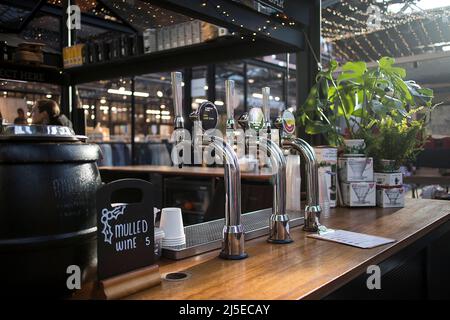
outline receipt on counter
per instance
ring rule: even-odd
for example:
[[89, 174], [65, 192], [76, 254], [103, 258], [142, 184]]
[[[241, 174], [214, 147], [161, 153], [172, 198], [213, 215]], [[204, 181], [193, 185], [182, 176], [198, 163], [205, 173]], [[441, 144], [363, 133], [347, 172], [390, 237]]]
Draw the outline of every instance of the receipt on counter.
[[353, 232], [342, 230], [336, 230], [328, 229], [324, 232], [320, 232], [317, 234], [311, 234], [307, 237], [313, 238], [340, 243], [356, 247], [365, 249], [372, 248], [390, 243], [397, 241], [393, 239], [381, 237], [365, 234]]

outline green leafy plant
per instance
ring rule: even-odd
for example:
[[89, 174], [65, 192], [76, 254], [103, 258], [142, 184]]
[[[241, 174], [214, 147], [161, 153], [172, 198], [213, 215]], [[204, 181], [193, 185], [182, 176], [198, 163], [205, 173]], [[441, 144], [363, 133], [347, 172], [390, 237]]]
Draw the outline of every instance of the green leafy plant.
[[[338, 72], [338, 65], [337, 61], [331, 61], [328, 69], [319, 72], [315, 84], [310, 91], [307, 99], [298, 114], [298, 120], [305, 128], [306, 133], [313, 135], [318, 134], [324, 135], [330, 145], [339, 146], [343, 144], [344, 137], [351, 139], [360, 138], [366, 138], [374, 132], [380, 125], [396, 127], [405, 120], [410, 121], [411, 115], [419, 111], [425, 112], [432, 107], [433, 90], [426, 88], [422, 88], [413, 81], [404, 80], [406, 73], [405, 69], [394, 66], [394, 59], [389, 57], [383, 57], [378, 62], [376, 67], [368, 68], [366, 62], [346, 62]], [[389, 123], [383, 122], [387, 117], [393, 120]], [[423, 127], [424, 122], [419, 121]], [[366, 141], [367, 146], [371, 141]]]
[[394, 161], [394, 170], [407, 162], [415, 159], [417, 155], [422, 149], [423, 144], [426, 139], [424, 123], [425, 119], [409, 121], [406, 117], [401, 122], [396, 122], [391, 116], [386, 116], [385, 118], [377, 122], [375, 132], [370, 132], [366, 131], [363, 137], [367, 146], [366, 151], [367, 155], [374, 158], [374, 165], [376, 170], [382, 170], [383, 166], [380, 160], [385, 159]]

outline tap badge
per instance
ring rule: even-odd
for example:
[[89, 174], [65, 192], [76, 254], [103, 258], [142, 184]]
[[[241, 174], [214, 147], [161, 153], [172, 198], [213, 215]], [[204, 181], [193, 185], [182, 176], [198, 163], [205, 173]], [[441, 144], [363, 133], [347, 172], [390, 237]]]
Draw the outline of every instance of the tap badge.
[[254, 130], [258, 131], [262, 129], [264, 125], [264, 114], [261, 108], [256, 107], [249, 109], [248, 117], [249, 127]]
[[197, 116], [199, 121], [201, 121], [202, 129], [206, 131], [207, 130], [214, 129], [217, 127], [218, 119], [218, 112], [216, 106], [212, 103], [208, 101], [205, 101], [207, 102], [202, 103], [198, 109], [198, 111], [197, 109], [198, 114]]
[[295, 132], [295, 118], [292, 112], [285, 110], [282, 115], [282, 120], [283, 130], [285, 134], [289, 135], [293, 135]]

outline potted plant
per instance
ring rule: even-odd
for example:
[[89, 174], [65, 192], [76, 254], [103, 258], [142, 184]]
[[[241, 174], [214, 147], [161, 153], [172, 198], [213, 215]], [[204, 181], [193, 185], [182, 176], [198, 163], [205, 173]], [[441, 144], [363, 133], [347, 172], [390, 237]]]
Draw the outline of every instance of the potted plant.
[[421, 150], [426, 139], [425, 130], [426, 119], [414, 120], [410, 120], [406, 118], [399, 122], [394, 121], [392, 117], [388, 116], [378, 121], [374, 126], [376, 132], [366, 132], [364, 138], [367, 144], [366, 154], [374, 159], [374, 167], [377, 172], [398, 172], [401, 165], [405, 164], [409, 161], [413, 161]]
[[[415, 155], [423, 143], [423, 139], [416, 139], [421, 133], [422, 137], [427, 116], [414, 120], [412, 118], [420, 113], [427, 113], [432, 107], [433, 90], [418, 86], [414, 81], [404, 80], [406, 76], [405, 69], [394, 66], [394, 58], [384, 57], [377, 62], [377, 67], [370, 68], [363, 62], [346, 62], [339, 71], [337, 61], [331, 61], [328, 69], [320, 71], [305, 103], [299, 111], [298, 120], [308, 134], [322, 134], [330, 145], [343, 148], [345, 153], [364, 153], [377, 159], [394, 160], [396, 166]], [[396, 144], [402, 142], [402, 146]]]

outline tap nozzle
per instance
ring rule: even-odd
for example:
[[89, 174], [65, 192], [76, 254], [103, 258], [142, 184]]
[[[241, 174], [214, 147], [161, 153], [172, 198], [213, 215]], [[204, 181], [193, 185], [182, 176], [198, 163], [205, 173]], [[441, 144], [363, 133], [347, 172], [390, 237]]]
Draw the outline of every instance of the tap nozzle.
[[225, 104], [226, 102], [227, 120], [226, 129], [234, 130], [235, 128], [234, 114], [235, 98], [235, 82], [232, 80], [226, 80], [225, 83], [225, 89], [226, 93], [225, 97], [226, 99]]
[[263, 109], [265, 121], [265, 127], [267, 131], [268, 138], [269, 140], [271, 139], [270, 134], [271, 136], [271, 130], [270, 111], [270, 88], [265, 86], [262, 90]]
[[175, 120], [175, 129], [185, 128], [184, 127], [184, 123], [182, 107], [182, 74], [179, 72], [172, 72], [171, 75], [172, 92], [174, 108]]
[[[184, 141], [184, 121], [182, 109], [182, 74], [179, 72], [172, 72], [171, 75], [172, 92], [174, 108], [175, 117], [174, 118], [174, 128], [176, 136], [176, 143], [177, 145]], [[180, 169], [183, 164], [182, 160], [178, 165]], [[183, 157], [183, 150], [180, 150], [181, 159]]]
[[249, 127], [249, 114], [246, 112], [245, 111], [238, 119], [238, 123], [241, 127], [243, 130], [247, 130]]

